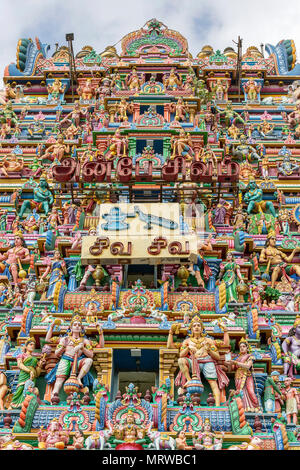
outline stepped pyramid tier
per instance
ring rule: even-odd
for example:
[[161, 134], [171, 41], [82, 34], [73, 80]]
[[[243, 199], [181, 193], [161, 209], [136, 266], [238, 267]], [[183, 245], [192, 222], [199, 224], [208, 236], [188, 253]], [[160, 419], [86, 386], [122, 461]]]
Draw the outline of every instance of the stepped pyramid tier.
[[262, 50], [254, 45], [239, 54], [231, 47], [216, 50], [206, 43], [193, 58], [186, 38], [155, 18], [125, 36], [118, 47], [109, 45], [101, 52], [88, 45], [75, 52], [74, 65], [68, 47], [62, 46], [52, 53], [49, 46], [38, 39], [20, 39], [17, 43], [17, 60], [4, 69], [4, 88], [0, 93], [0, 449], [112, 449], [192, 449], [201, 450], [240, 449], [282, 450], [299, 448], [298, 412], [300, 403], [300, 78], [294, 41], [285, 39]]

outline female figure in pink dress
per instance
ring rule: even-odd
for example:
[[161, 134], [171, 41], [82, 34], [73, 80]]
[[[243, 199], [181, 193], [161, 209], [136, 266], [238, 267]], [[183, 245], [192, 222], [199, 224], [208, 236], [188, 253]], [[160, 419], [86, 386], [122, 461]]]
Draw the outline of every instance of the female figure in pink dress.
[[259, 411], [259, 404], [258, 399], [255, 393], [254, 381], [251, 370], [253, 365], [251, 354], [249, 354], [249, 344], [245, 339], [241, 339], [239, 344], [240, 352], [236, 359], [229, 361], [231, 368], [231, 370], [235, 370], [235, 380], [236, 392], [241, 393], [243, 405], [246, 412], [255, 412]]

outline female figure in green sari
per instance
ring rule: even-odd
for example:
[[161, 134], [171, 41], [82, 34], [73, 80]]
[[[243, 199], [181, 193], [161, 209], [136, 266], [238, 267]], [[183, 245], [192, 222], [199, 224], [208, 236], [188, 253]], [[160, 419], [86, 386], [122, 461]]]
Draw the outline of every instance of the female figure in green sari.
[[240, 281], [242, 283], [244, 282], [240, 271], [239, 265], [235, 261], [231, 252], [228, 252], [225, 263], [220, 265], [220, 272], [219, 277], [217, 283], [218, 285], [223, 280], [226, 285], [226, 302], [231, 302], [238, 303], [238, 298], [237, 287]]
[[30, 379], [35, 383], [35, 379], [40, 375], [43, 364], [45, 361], [44, 357], [38, 360], [38, 358], [33, 356], [32, 354], [35, 348], [35, 341], [33, 338], [29, 338], [26, 342], [24, 348], [24, 352], [17, 357], [17, 363], [20, 370], [16, 392], [14, 393], [11, 404], [11, 408], [18, 408], [22, 405], [24, 398], [24, 386], [26, 381]]

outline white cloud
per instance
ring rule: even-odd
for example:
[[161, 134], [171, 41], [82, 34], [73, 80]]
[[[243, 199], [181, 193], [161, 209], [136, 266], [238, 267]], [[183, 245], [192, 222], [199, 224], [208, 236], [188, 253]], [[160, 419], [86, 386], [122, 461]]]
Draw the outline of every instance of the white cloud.
[[138, 29], [149, 19], [155, 17], [182, 34], [188, 39], [190, 51], [196, 55], [204, 44], [210, 44], [216, 49], [223, 49], [228, 46], [233, 46], [232, 39], [236, 40], [239, 34], [243, 39], [244, 50], [250, 45], [258, 46], [262, 43], [276, 44], [280, 39], [294, 39], [296, 44], [300, 49], [300, 34], [297, 20], [300, 16], [300, 1], [290, 0], [284, 3], [280, 0], [209, 0], [142, 0], [113, 0], [109, 1], [97, 0], [1, 0], [2, 23], [0, 33], [0, 69], [3, 76], [4, 67], [15, 60], [16, 48], [18, 39], [38, 36], [42, 42], [51, 44], [54, 49], [55, 41], [65, 45], [65, 33], [74, 32], [75, 38], [74, 48], [76, 53], [85, 45], [92, 45], [98, 53], [108, 45], [114, 44], [129, 32]]

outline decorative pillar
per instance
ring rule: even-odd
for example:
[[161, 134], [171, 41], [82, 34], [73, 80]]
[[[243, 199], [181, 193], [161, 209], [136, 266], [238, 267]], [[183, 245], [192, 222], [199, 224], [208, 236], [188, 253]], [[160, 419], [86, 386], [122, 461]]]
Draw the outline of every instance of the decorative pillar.
[[166, 161], [169, 157], [170, 159], [171, 151], [171, 141], [170, 137], [165, 137], [163, 140], [163, 155]]
[[134, 123], [137, 122], [138, 118], [140, 115], [140, 103], [134, 103], [133, 106], [133, 121]]
[[170, 393], [174, 396], [174, 384], [175, 378], [174, 376], [178, 367], [179, 350], [177, 349], [160, 349], [159, 362], [159, 385], [165, 383], [167, 378], [169, 378], [171, 382], [171, 389]]
[[171, 113], [170, 110], [170, 103], [166, 103], [164, 106], [164, 117], [167, 122], [170, 122]]
[[95, 348], [94, 351], [93, 364], [97, 372], [97, 377], [99, 381], [102, 379], [103, 384], [108, 386], [110, 390], [111, 388], [112, 363], [112, 348]]
[[216, 259], [207, 259], [208, 266], [209, 266], [212, 272], [212, 273], [209, 278], [207, 289], [211, 292], [214, 292], [216, 287], [216, 279], [219, 272], [221, 261], [222, 263], [222, 260]]
[[66, 265], [69, 277], [68, 288], [66, 289], [70, 292], [74, 292], [76, 289], [78, 285], [76, 279], [74, 269], [76, 265], [79, 260], [79, 258], [65, 258]]
[[132, 158], [135, 156], [136, 152], [136, 138], [134, 137], [129, 137], [128, 140], [128, 156]]

